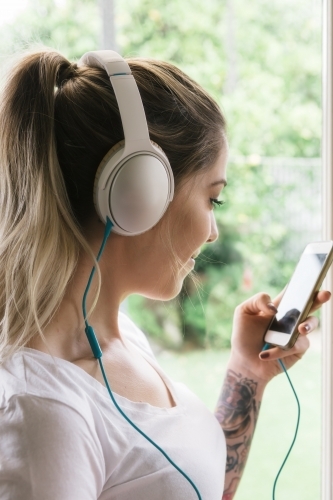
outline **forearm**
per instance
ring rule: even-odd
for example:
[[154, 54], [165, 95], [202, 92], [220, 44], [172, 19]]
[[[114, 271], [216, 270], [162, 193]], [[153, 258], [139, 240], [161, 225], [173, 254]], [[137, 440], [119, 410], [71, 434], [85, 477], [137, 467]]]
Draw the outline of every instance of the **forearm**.
[[265, 384], [240, 364], [229, 363], [221, 393], [218, 401], [215, 414], [225, 434], [227, 446], [227, 457], [225, 483], [223, 500], [229, 500], [233, 499], [244, 469], [251, 444], [257, 420]]

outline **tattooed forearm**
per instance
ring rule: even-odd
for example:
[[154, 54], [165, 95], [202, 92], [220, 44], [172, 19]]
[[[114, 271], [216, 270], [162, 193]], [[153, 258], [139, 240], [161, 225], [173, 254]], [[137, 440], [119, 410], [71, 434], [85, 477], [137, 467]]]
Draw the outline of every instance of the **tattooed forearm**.
[[235, 445], [240, 442], [237, 438], [244, 436], [252, 421], [256, 421], [258, 412], [255, 398], [257, 389], [257, 383], [250, 379], [244, 377], [240, 374], [236, 374], [233, 370], [228, 370], [216, 410], [215, 414], [224, 431], [226, 438], [236, 438]]
[[231, 500], [235, 493], [246, 462], [259, 412], [260, 404], [258, 400], [258, 385], [255, 381], [245, 377], [241, 374], [229, 369], [227, 373], [215, 413], [218, 420], [224, 431], [227, 443], [227, 456], [225, 488], [223, 500]]

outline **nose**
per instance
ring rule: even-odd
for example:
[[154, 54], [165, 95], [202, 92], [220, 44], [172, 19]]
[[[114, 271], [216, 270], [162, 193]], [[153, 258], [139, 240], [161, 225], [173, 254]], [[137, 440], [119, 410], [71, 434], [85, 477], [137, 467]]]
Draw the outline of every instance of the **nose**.
[[213, 211], [210, 212], [211, 216], [211, 230], [209, 238], [207, 240], [208, 243], [211, 243], [217, 240], [219, 234], [216, 222], [215, 216]]

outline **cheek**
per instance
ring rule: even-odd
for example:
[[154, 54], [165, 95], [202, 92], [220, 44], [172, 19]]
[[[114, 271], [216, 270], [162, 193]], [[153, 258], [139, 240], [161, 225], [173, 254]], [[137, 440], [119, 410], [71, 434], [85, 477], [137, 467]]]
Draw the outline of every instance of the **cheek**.
[[189, 257], [203, 245], [210, 238], [212, 224], [211, 217], [211, 212], [207, 210], [194, 211], [186, 217], [178, 227], [175, 227], [172, 233], [174, 245], [178, 255], [181, 257]]

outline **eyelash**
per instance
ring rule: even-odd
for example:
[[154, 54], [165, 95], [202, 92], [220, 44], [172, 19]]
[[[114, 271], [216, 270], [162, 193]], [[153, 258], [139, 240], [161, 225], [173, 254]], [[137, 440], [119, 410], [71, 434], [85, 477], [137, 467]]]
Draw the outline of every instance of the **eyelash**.
[[225, 202], [223, 200], [219, 200], [214, 198], [210, 198], [210, 201], [213, 206], [213, 208], [221, 207]]

